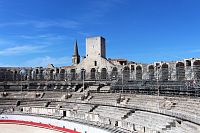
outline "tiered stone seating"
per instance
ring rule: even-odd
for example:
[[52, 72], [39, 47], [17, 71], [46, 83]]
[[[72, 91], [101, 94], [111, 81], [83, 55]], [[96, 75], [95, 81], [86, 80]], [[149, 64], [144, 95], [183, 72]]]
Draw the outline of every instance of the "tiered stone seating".
[[171, 128], [171, 126], [175, 126], [175, 121], [174, 123], [175, 118], [163, 115], [147, 112], [139, 111], [137, 111], [131, 115], [126, 119], [125, 120], [125, 121], [130, 122], [136, 125], [145, 126], [143, 127], [149, 128], [156, 131], [164, 131]]
[[130, 96], [132, 95], [124, 95], [125, 98], [129, 98], [128, 103], [127, 101], [127, 106], [132, 107], [136, 107], [142, 109], [144, 109], [152, 111], [157, 111], [159, 107], [159, 102], [160, 104], [163, 100], [164, 102], [164, 97], [159, 97], [153, 96], [155, 97], [150, 96], [134, 95]]
[[71, 98], [67, 99], [67, 101], [74, 102], [82, 102], [81, 97], [85, 94], [81, 93], [76, 93], [72, 92], [74, 93], [69, 93], [73, 96]]
[[31, 91], [35, 91], [37, 88], [37, 86], [33, 86], [31, 85], [27, 87], [27, 90]]
[[2, 85], [0, 85], [0, 90], [4, 90], [4, 86]]
[[187, 116], [189, 120], [193, 121], [198, 123], [200, 120], [200, 102], [198, 100], [190, 99], [191, 100], [181, 99], [183, 100], [179, 100], [175, 106], [172, 111], [178, 113], [184, 117]]
[[[23, 91], [24, 92], [19, 91], [21, 92], [6, 92], [7, 95], [4, 97], [9, 98], [19, 99], [26, 98], [37, 98], [36, 95], [37, 94], [41, 94], [42, 95], [41, 91], [40, 93], [38, 92], [39, 93], [35, 92], [29, 92], [25, 91], [27, 92]], [[1, 97], [3, 97], [2, 95]]]
[[91, 103], [108, 104], [108, 105], [112, 104], [113, 105], [117, 103], [117, 98], [120, 97], [120, 94], [116, 94], [104, 93], [93, 93], [89, 95], [93, 96], [92, 99], [91, 99], [87, 102]]
[[[41, 92], [37, 91], [31, 92], [20, 91], [16, 92], [5, 92], [9, 94], [5, 97], [1, 96], [0, 107], [16, 107], [17, 100], [8, 100], [12, 98], [20, 100], [20, 106], [22, 107], [26, 106], [39, 107], [44, 107], [49, 102], [51, 103], [45, 107], [51, 108], [60, 108], [66, 110], [70, 110], [76, 114], [80, 114], [81, 115], [76, 117], [81, 119], [86, 112], [94, 113], [114, 121], [112, 124], [117, 121], [123, 121], [129, 123], [136, 124], [135, 128], [139, 130], [139, 127], [144, 127], [149, 130], [170, 133], [199, 133], [199, 125], [194, 124], [190, 122], [186, 122], [185, 119], [196, 123], [200, 123], [200, 100], [192, 98], [170, 97], [157, 96], [145, 95], [125, 94], [113, 93], [88, 93], [88, 96], [91, 96], [91, 98], [86, 97], [85, 99], [81, 99], [84, 93], [72, 92], [64, 92], [66, 91], [59, 92], [55, 90], [53, 91], [49, 91]], [[176, 103], [170, 108], [166, 108], [162, 105], [167, 101], [171, 101], [169, 102]], [[37, 97], [37, 99], [33, 99], [36, 93], [44, 93], [43, 97]], [[66, 94], [73, 94], [70, 98], [66, 99], [66, 98], [61, 99], [61, 97]], [[184, 118], [181, 123], [176, 123], [175, 116], [180, 118]], [[132, 110], [136, 110], [135, 113], [128, 113]], [[171, 115], [172, 117], [167, 116], [163, 114]], [[95, 104], [98, 104], [97, 107], [94, 108]], [[68, 102], [75, 102], [73, 103], [66, 103]], [[26, 98], [32, 98], [29, 100]], [[125, 109], [129, 107], [131, 109]], [[138, 111], [142, 109], [144, 111]], [[80, 112], [82, 113], [75, 113]], [[158, 114], [155, 113], [158, 112]]]
[[22, 89], [22, 86], [11, 86], [10, 85], [9, 90], [14, 91], [18, 91]]
[[23, 107], [29, 107], [27, 106], [34, 107], [45, 107], [45, 106], [48, 101], [41, 100], [31, 101], [25, 100], [27, 101], [24, 100], [20, 102], [20, 106]]
[[110, 90], [110, 86], [104, 86], [100, 88], [100, 91], [107, 92], [111, 91]]
[[120, 108], [114, 107], [102, 106], [98, 106], [97, 108], [93, 110], [93, 113], [98, 114], [101, 116], [102, 116], [118, 120], [122, 120], [122, 119], [124, 116], [125, 115], [130, 111], [130, 109]]
[[0, 108], [9, 107], [15, 107], [16, 105], [17, 100], [16, 102], [16, 100], [12, 100], [0, 99]]
[[184, 121], [182, 121], [181, 124], [177, 125], [176, 127], [172, 127], [170, 131], [169, 129], [166, 133], [199, 133], [200, 132], [200, 128], [199, 125], [194, 124], [190, 122]]
[[98, 91], [96, 90], [100, 87], [98, 86], [90, 86], [86, 89], [89, 91]]
[[[73, 110], [75, 110], [79, 112], [89, 112], [94, 106], [95, 105], [81, 104], [72, 104], [73, 108]], [[66, 108], [66, 106], [63, 107]]]
[[64, 92], [45, 92], [43, 98], [46, 99], [60, 99], [64, 94]]
[[58, 85], [54, 87], [54, 90], [60, 90], [62, 88], [60, 87], [62, 86]]
[[54, 101], [50, 103], [48, 107], [51, 108], [61, 108], [67, 110], [71, 110], [81, 112], [89, 112], [94, 106], [95, 105], [85, 104], [81, 104], [71, 103], [59, 102]]
[[8, 92], [8, 94], [7, 98], [20, 98], [18, 99], [24, 98], [27, 94], [27, 92], [23, 92], [19, 91], [21, 92]]

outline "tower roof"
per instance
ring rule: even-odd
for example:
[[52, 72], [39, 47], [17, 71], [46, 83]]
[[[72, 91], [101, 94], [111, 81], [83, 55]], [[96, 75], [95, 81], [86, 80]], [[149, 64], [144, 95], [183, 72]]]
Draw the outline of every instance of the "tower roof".
[[74, 56], [79, 56], [78, 48], [77, 39], [74, 44]]

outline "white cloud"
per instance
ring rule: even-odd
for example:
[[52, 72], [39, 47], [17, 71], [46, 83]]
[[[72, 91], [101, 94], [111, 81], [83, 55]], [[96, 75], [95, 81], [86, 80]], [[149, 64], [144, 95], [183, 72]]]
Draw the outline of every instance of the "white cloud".
[[77, 33], [86, 37], [91, 36], [91, 34], [87, 32], [78, 31], [80, 32]]
[[11, 55], [20, 55], [32, 53], [38, 53], [46, 51], [44, 50], [45, 46], [39, 46], [27, 45], [23, 45], [21, 46], [17, 46], [9, 48], [4, 49], [0, 51], [0, 55], [8, 56]]
[[71, 62], [71, 58], [69, 57], [61, 57], [55, 58], [48, 56], [43, 56], [45, 57], [34, 58], [36, 59], [28, 60], [27, 63], [26, 61], [24, 65], [27, 66], [38, 67], [40, 66], [45, 67], [49, 64], [53, 64], [54, 66], [58, 66], [69, 65]]
[[62, 41], [67, 39], [68, 38], [70, 37], [68, 36], [63, 35], [51, 34], [43, 34], [31, 35], [27, 35], [23, 34], [25, 35], [15, 35], [15, 37], [16, 37], [28, 40], [34, 40], [32, 41], [39, 40], [41, 42], [42, 41], [46, 43], [49, 43], [53, 41], [54, 44], [55, 40], [57, 42], [58, 41]]
[[195, 49], [193, 50], [189, 50], [188, 53], [200, 53], [200, 49]]
[[72, 65], [71, 64], [71, 58], [69, 57], [60, 57], [56, 58], [48, 56], [43, 56], [45, 57], [36, 57], [36, 58], [25, 61], [23, 63], [21, 62], [18, 64], [11, 64], [7, 63], [7, 64], [0, 63], [0, 67], [47, 67], [48, 64], [52, 64], [57, 67], [62, 66]]
[[0, 67], [16, 67], [16, 65], [8, 64], [0, 64]]
[[44, 21], [34, 20], [23, 20], [25, 21], [13, 22], [0, 23], [0, 27], [16, 26], [32, 26], [36, 28], [42, 28], [57, 27], [64, 28], [73, 29], [79, 27], [80, 23], [76, 21], [70, 20], [48, 20]]
[[10, 45], [14, 43], [9, 40], [7, 40], [0, 38], [0, 45]]

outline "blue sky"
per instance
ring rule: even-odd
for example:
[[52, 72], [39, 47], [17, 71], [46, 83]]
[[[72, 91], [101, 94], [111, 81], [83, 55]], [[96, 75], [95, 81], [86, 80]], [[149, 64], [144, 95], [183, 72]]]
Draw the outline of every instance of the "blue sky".
[[106, 38], [107, 50], [107, 58], [126, 58], [133, 61], [148, 63], [156, 61], [163, 61], [180, 60], [185, 58], [200, 57], [200, 0], [0, 0], [0, 66], [47, 66], [47, 64], [52, 63], [56, 66], [71, 65], [71, 56], [73, 53], [73, 45], [76, 38], [78, 41], [80, 56], [85, 55], [85, 38], [89, 36], [95, 36], [100, 35]]

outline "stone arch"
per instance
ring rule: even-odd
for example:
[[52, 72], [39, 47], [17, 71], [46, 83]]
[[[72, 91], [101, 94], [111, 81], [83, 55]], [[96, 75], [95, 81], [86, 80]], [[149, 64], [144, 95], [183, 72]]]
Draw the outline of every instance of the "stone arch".
[[101, 79], [107, 79], [107, 69], [106, 68], [102, 68], [101, 71]]
[[65, 80], [68, 80], [68, 73], [66, 69], [64, 75]]
[[[19, 73], [20, 75], [20, 79], [22, 80], [26, 80], [27, 74], [27, 70], [25, 69], [21, 69]], [[9, 73], [9, 70], [8, 71]]]
[[112, 70], [111, 74], [111, 78], [114, 79], [116, 79], [118, 75], [118, 71], [117, 67], [114, 67]]
[[191, 67], [191, 60], [186, 60], [185, 63], [186, 63], [186, 67]]
[[47, 69], [45, 69], [44, 68], [43, 75], [44, 80], [48, 80], [48, 78], [49, 74]]
[[125, 68], [124, 66], [123, 73], [123, 79], [128, 81], [130, 78], [130, 69], [127, 65]]
[[35, 73], [36, 80], [38, 80], [40, 76], [39, 69], [37, 69], [36, 68]]
[[71, 76], [71, 80], [75, 80], [76, 78], [76, 70], [75, 69], [71, 69], [70, 72]]
[[59, 69], [57, 67], [55, 73], [58, 74], [59, 73]]
[[40, 69], [39, 74], [39, 79], [42, 80], [43, 80], [45, 75], [43, 74], [45, 74], [43, 69]]
[[94, 68], [92, 68], [90, 72], [90, 78], [94, 80], [95, 78], [96, 80], [96, 69]]
[[153, 80], [154, 78], [154, 65], [149, 65], [148, 68], [149, 80]]
[[199, 80], [200, 78], [200, 60], [195, 60], [193, 63], [194, 79]]
[[161, 70], [161, 80], [168, 80], [169, 73], [169, 69], [168, 64], [164, 63], [163, 65], [162, 63]]
[[136, 68], [136, 80], [142, 80], [142, 68], [139, 64]]
[[36, 69], [35, 72], [37, 74], [39, 74], [39, 69]]
[[180, 62], [176, 63], [176, 79], [179, 80], [184, 80], [185, 78], [185, 64], [183, 62]]
[[64, 80], [65, 74], [65, 70], [64, 69], [60, 69], [60, 80]]
[[31, 73], [32, 80], [36, 80], [36, 70], [33, 70]]
[[32, 73], [32, 69], [29, 69], [27, 72], [27, 80], [32, 80], [31, 73]]
[[135, 66], [133, 65], [129, 66], [131, 67], [131, 72], [135, 71]]
[[16, 81], [17, 79], [18, 72], [15, 70], [13, 72], [13, 80]]
[[84, 79], [86, 79], [85, 73], [86, 75], [86, 70], [85, 69], [81, 69], [81, 77], [82, 81]]
[[53, 80], [53, 77], [54, 69], [51, 69], [50, 71], [50, 75], [49, 79], [52, 80]]

